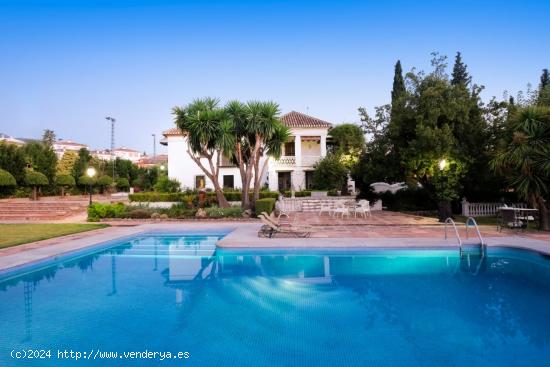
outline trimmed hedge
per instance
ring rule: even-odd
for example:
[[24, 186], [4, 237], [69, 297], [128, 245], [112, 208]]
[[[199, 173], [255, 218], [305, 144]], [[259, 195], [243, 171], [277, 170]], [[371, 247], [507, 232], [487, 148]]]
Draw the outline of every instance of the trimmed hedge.
[[228, 218], [226, 217], [234, 218], [241, 217], [242, 215], [242, 209], [239, 207], [220, 208], [216, 207], [211, 207], [209, 208], [205, 208], [205, 212], [206, 212], [208, 217], [213, 218]]
[[[305, 190], [301, 191], [295, 191], [294, 196], [297, 197], [310, 197], [311, 195], [311, 191], [309, 190]], [[287, 198], [292, 196], [292, 192], [290, 191], [284, 191], [283, 194], [284, 197], [288, 197]]]
[[102, 175], [104, 176], [99, 177], [96, 184], [99, 186], [103, 186], [103, 187], [112, 185], [113, 181], [111, 177], [106, 175]]
[[259, 214], [265, 211], [265, 212], [270, 213], [274, 210], [276, 201], [274, 198], [263, 198], [265, 199], [260, 199], [256, 201], [255, 206], [255, 210], [256, 214]]
[[12, 174], [7, 171], [0, 169], [0, 186], [3, 187], [15, 187], [17, 184], [15, 179]]
[[25, 179], [25, 183], [29, 186], [45, 186], [49, 184], [47, 177], [43, 174], [39, 172], [35, 171], [27, 171]]
[[56, 176], [55, 183], [57, 186], [61, 186], [72, 187], [76, 185], [75, 178], [71, 175], [65, 174], [61, 174]]
[[[198, 201], [198, 193], [170, 193], [148, 192], [142, 192], [129, 195], [130, 201], [137, 202], [187, 202], [191, 201], [195, 202]], [[242, 197], [242, 193], [239, 191], [228, 191], [223, 193], [228, 201], [241, 201]], [[270, 198], [277, 199], [279, 194], [278, 192], [262, 191], [260, 193], [260, 199]], [[207, 201], [214, 202], [216, 201], [216, 197], [215, 192], [206, 192]], [[252, 196], [251, 192], [250, 196]]]

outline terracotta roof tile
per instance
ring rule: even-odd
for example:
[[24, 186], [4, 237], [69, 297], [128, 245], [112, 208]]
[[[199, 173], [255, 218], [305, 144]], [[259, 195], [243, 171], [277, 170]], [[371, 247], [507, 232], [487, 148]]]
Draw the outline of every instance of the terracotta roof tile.
[[305, 128], [309, 127], [318, 128], [331, 128], [332, 124], [314, 117], [301, 113], [295, 111], [291, 111], [281, 117], [281, 121], [286, 125], [291, 128]]
[[166, 130], [162, 133], [165, 137], [170, 135], [172, 136], [183, 135], [179, 128], [177, 127], [173, 127], [171, 128]]

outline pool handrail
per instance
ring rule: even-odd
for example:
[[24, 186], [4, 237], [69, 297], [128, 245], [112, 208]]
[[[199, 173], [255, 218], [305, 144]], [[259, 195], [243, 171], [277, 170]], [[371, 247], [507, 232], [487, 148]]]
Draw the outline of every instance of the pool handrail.
[[461, 254], [462, 252], [462, 242], [457, 229], [456, 225], [454, 221], [451, 217], [448, 217], [445, 221], [445, 239], [446, 241], [448, 237], [447, 234], [447, 226], [448, 224], [452, 224], [453, 227], [455, 232], [455, 235], [457, 239], [460, 251]]

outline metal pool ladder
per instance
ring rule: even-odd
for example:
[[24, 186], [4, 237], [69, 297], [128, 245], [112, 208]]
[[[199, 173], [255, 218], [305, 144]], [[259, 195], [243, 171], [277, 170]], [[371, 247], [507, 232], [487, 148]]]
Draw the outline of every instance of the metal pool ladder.
[[462, 253], [462, 241], [460, 237], [455, 223], [453, 219], [449, 217], [445, 221], [445, 239], [446, 241], [448, 237], [447, 232], [447, 228], [448, 224], [451, 224], [454, 230], [456, 238], [458, 242], [460, 253]]
[[[480, 243], [481, 256], [484, 257], [486, 248], [486, 244], [479, 230], [479, 228], [474, 218], [472, 217], [468, 217], [465, 224], [466, 228], [466, 238], [469, 238], [469, 234], [468, 229], [472, 224], [475, 229], [476, 233]], [[460, 255], [462, 256], [463, 252], [463, 244], [457, 229], [456, 224], [453, 219], [449, 217], [445, 221], [445, 239], [448, 239], [447, 230], [448, 224], [451, 224], [454, 230], [454, 232], [458, 242]]]

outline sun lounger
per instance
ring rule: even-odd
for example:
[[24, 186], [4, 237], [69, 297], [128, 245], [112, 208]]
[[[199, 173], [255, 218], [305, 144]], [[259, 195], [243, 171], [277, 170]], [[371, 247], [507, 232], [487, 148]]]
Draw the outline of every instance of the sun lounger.
[[311, 227], [305, 227], [307, 226], [299, 227], [297, 226], [283, 227], [274, 223], [267, 217], [262, 214], [258, 215], [258, 216], [264, 225], [258, 233], [258, 236], [271, 238], [277, 235], [289, 235], [302, 238], [309, 237], [311, 233]]

